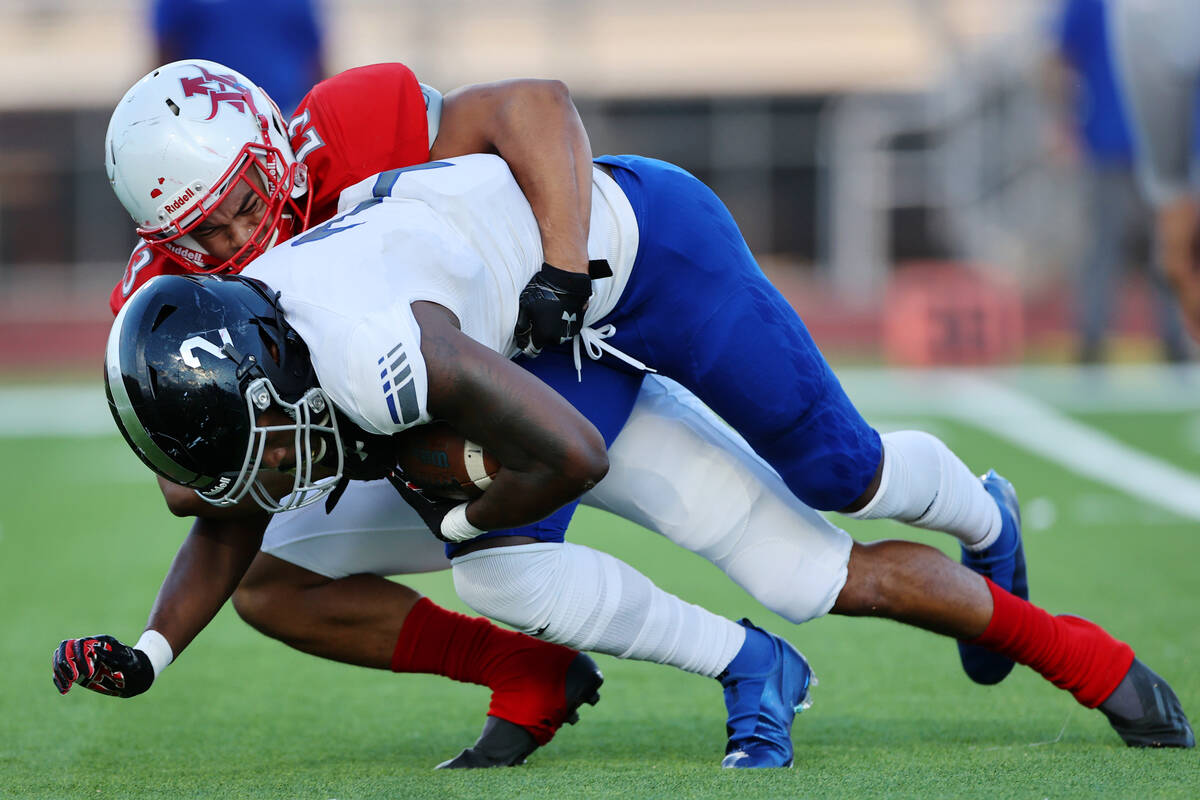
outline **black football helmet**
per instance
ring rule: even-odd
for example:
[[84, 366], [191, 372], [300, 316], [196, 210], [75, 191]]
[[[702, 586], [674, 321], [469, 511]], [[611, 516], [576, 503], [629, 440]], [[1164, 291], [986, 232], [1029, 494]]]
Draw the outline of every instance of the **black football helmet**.
[[[134, 294], [117, 315], [108, 340], [105, 361], [106, 392], [113, 417], [131, 448], [154, 472], [171, 481], [195, 489], [202, 498], [216, 505], [233, 505], [248, 493], [269, 513], [309, 505], [329, 493], [342, 476], [344, 456], [332, 403], [319, 385], [304, 341], [285, 321], [275, 294], [261, 282], [239, 276], [168, 275], [153, 278]], [[288, 430], [294, 437], [296, 461], [291, 492], [280, 500], [273, 498], [258, 476], [269, 433]], [[260, 416], [275, 408], [291, 419], [288, 424], [260, 424]]]

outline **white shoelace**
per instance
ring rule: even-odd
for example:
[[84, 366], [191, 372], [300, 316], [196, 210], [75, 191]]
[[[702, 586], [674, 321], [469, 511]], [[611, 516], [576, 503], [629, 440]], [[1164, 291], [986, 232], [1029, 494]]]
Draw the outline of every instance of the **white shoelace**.
[[604, 340], [616, 334], [616, 327], [610, 323], [599, 328], [584, 327], [573, 340], [573, 348], [574, 364], [576, 368], [578, 381], [582, 382], [582, 374], [581, 343], [589, 358], [593, 360], [599, 360], [606, 352], [639, 370], [653, 373], [657, 371], [633, 357], [608, 344]]

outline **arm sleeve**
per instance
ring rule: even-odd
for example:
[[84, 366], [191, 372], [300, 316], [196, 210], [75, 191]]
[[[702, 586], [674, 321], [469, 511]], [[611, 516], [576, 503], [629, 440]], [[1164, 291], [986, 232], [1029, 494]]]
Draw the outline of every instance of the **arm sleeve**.
[[440, 126], [440, 120], [443, 104], [443, 96], [441, 92], [421, 82], [420, 87], [425, 100], [428, 132], [428, 142], [431, 150], [437, 137]]
[[359, 324], [348, 340], [346, 387], [325, 387], [333, 396], [336, 404], [345, 410], [369, 432], [391, 434], [432, 420], [427, 410], [428, 373], [421, 351], [420, 330], [408, 302], [393, 304], [388, 310], [370, 315]]
[[312, 222], [320, 222], [333, 215], [341, 189], [382, 171], [422, 163], [428, 160], [430, 141], [425, 95], [411, 70], [399, 62], [350, 69], [316, 85], [300, 104], [290, 132], [294, 152], [307, 152], [305, 160], [314, 189]]

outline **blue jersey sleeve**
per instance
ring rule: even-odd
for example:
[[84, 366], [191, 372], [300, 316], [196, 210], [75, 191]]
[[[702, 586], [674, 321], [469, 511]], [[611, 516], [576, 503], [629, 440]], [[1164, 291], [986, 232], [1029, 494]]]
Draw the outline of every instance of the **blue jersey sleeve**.
[[185, 26], [185, 22], [188, 11], [189, 3], [178, 0], [155, 0], [151, 13], [151, 25], [155, 37], [161, 40], [172, 38]]
[[1080, 65], [1087, 56], [1087, 51], [1096, 44], [1092, 32], [1093, 25], [1089, 25], [1089, 15], [1097, 13], [1098, 7], [1096, 0], [1064, 0], [1054, 21], [1054, 37], [1056, 45], [1065, 59], [1074, 65]]

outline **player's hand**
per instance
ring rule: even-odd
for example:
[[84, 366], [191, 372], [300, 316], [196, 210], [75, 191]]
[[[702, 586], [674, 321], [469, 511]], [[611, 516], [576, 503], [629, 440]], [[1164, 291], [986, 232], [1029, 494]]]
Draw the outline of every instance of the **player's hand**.
[[404, 473], [397, 469], [386, 476], [407, 503], [417, 512], [436, 538], [450, 544], [450, 540], [444, 537], [441, 531], [442, 522], [449, 511], [464, 501], [445, 499], [429, 495], [422, 491], [404, 477]]
[[60, 694], [66, 694], [74, 684], [100, 693], [122, 697], [132, 697], [146, 691], [155, 679], [154, 671], [148, 656], [140, 650], [133, 649], [110, 635], [97, 635], [62, 641], [53, 656], [53, 681]]
[[588, 274], [571, 272], [543, 263], [541, 269], [529, 282], [520, 294], [518, 318], [514, 331], [516, 344], [527, 356], [534, 357], [546, 346], [566, 342], [578, 334], [583, 324], [584, 313], [591, 295], [591, 278]]

